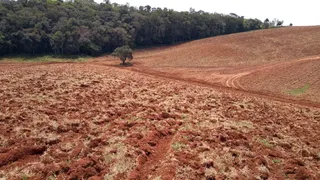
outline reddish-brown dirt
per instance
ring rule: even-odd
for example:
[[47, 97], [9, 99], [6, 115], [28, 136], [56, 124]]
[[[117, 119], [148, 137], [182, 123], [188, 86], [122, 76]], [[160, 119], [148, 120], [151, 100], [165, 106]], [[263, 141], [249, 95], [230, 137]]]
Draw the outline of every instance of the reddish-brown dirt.
[[[276, 29], [255, 31], [205, 39], [168, 47], [156, 48], [148, 50], [139, 50], [135, 55], [135, 65], [133, 70], [150, 74], [189, 81], [195, 81], [205, 84], [210, 84], [248, 91], [254, 94], [263, 94], [271, 97], [275, 96], [279, 96], [284, 99], [291, 99], [301, 101], [314, 101], [317, 105], [320, 101], [320, 80], [320, 73], [317, 68], [320, 60], [320, 26], [312, 27], [289, 27]], [[288, 93], [292, 90], [302, 87], [309, 84], [310, 88], [302, 94], [294, 95]], [[99, 61], [113, 58], [108, 57], [95, 60]]]
[[26, 64], [1, 64], [0, 109], [0, 177], [7, 179], [171, 179], [248, 179], [252, 178], [265, 179], [318, 179], [320, 170], [319, 156], [320, 142], [318, 138], [320, 109], [273, 101], [253, 96], [247, 96], [236, 91], [222, 92], [210, 86], [199, 86], [193, 83], [134, 72], [129, 68], [118, 68], [90, 62], [86, 63]]
[[[139, 179], [320, 179], [320, 141], [318, 137], [320, 126], [320, 106], [316, 100], [317, 72], [318, 55], [314, 48], [288, 56], [290, 62], [285, 58], [259, 63], [254, 58], [238, 67], [233, 64], [204, 64], [200, 67], [193, 64], [196, 59], [187, 60], [180, 68], [180, 62], [174, 62], [170, 65], [156, 67], [157, 63], [170, 63], [165, 54], [173, 51], [168, 48], [162, 48], [137, 52], [134, 67], [118, 67], [118, 61], [109, 57], [97, 58], [85, 63], [0, 63], [0, 179]], [[272, 42], [278, 42], [277, 38], [290, 37], [301, 32], [300, 40], [307, 44], [303, 35], [315, 33], [318, 27], [303, 28], [300, 27], [253, 32], [202, 40], [208, 43], [229, 41], [225, 46], [233, 41], [240, 42], [251, 36], [258, 37], [266, 35], [258, 41], [265, 42], [268, 36], [282, 35], [272, 38]], [[312, 84], [306, 94], [293, 98], [278, 92], [280, 84], [289, 90], [306, 82]], [[179, 56], [179, 47], [189, 47], [190, 44], [174, 46], [173, 60]], [[228, 55], [223, 49], [216, 49], [213, 53], [221, 52], [221, 58]], [[310, 34], [309, 42], [318, 42], [310, 37], [317, 37]], [[290, 79], [300, 73], [299, 79]], [[273, 91], [271, 82], [277, 87]], [[233, 56], [245, 56], [245, 53]], [[275, 80], [273, 76], [282, 78]], [[300, 42], [295, 42], [298, 47]]]
[[216, 37], [193, 41], [173, 46], [141, 50], [135, 53], [135, 62], [140, 62], [149, 67], [158, 68], [168, 68], [172, 67], [179, 68], [221, 68], [230, 67], [245, 68], [250, 66], [274, 63], [306, 58], [306, 57], [319, 56], [320, 34], [320, 26], [315, 26], [311, 27], [289, 27], [265, 30], [261, 30]]

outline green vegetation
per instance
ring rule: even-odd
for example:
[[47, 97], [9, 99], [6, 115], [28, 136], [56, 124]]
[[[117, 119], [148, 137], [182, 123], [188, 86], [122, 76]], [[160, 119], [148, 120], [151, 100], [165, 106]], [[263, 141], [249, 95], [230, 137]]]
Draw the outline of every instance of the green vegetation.
[[45, 55], [41, 56], [25, 55], [21, 55], [17, 56], [7, 56], [0, 59], [0, 62], [83, 62], [85, 61], [90, 57], [86, 56], [57, 56]]
[[185, 114], [182, 114], [181, 117], [183, 120], [187, 120], [188, 118], [189, 117]]
[[310, 88], [310, 84], [305, 84], [303, 87], [294, 89], [289, 91], [288, 93], [291, 95], [297, 96], [303, 94]]
[[181, 151], [184, 147], [185, 149], [185, 144], [178, 142], [176, 142], [171, 145], [171, 146], [174, 151]]
[[152, 8], [150, 5], [137, 7], [133, 7], [128, 4], [124, 5], [113, 3], [107, 0], [99, 4], [91, 0], [76, 0], [72, 1], [50, 0], [43, 1], [37, 0], [19, 1], [5, 0], [0, 0], [0, 56], [11, 54], [62, 54], [66, 55], [75, 54], [99, 55], [103, 53], [112, 52], [117, 48], [127, 45], [132, 48], [138, 46], [163, 45], [208, 37], [247, 31], [270, 27], [270, 23], [264, 27], [263, 22], [257, 19], [248, 19], [233, 13], [227, 15], [215, 13], [209, 13], [202, 11], [197, 11], [191, 8], [190, 11], [180, 12], [165, 8]]
[[24, 173], [21, 177], [22, 180], [28, 180], [30, 178], [25, 174]]
[[276, 18], [271, 21], [267, 18], [268, 19], [264, 19], [266, 20], [264, 21], [262, 26], [264, 26], [262, 27], [266, 29], [271, 28], [275, 28], [282, 27], [282, 26], [284, 22], [285, 21], [281, 21], [277, 19]]
[[271, 148], [272, 147], [274, 146], [266, 139], [258, 139], [258, 143], [259, 142], [267, 147]]
[[273, 159], [272, 162], [276, 164], [281, 163], [281, 160], [279, 159]]
[[47, 180], [56, 180], [57, 179], [57, 175], [54, 173], [48, 177]]
[[119, 57], [122, 62], [122, 65], [126, 65], [126, 61], [127, 59], [132, 60], [133, 58], [133, 54], [131, 53], [133, 53], [132, 49], [128, 46], [124, 46], [122, 47], [116, 48], [112, 54], [112, 56]]

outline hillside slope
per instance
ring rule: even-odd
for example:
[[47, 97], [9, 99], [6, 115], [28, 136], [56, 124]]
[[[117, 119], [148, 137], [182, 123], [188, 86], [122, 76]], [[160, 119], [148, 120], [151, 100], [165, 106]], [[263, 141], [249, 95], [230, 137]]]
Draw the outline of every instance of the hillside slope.
[[287, 27], [275, 29], [262, 30], [204, 39], [167, 47], [154, 48], [139, 50], [135, 53], [134, 66], [130, 69], [137, 71], [158, 76], [202, 83], [217, 86], [222, 86], [245, 91], [255, 94], [263, 94], [271, 97], [276, 96], [280, 96], [280, 98], [310, 101], [320, 103], [320, 73], [317, 69], [320, 58], [320, 26], [312, 27]]
[[278, 62], [302, 58], [310, 56], [320, 55], [320, 26], [315, 26], [311, 27], [288, 27], [276, 29], [262, 30], [248, 32], [210, 38], [194, 41], [171, 47], [140, 51], [137, 53], [135, 59], [140, 62], [142, 62], [146, 65], [154, 67], [162, 67], [166, 66], [175, 67], [196, 67], [229, 66], [238, 66], [257, 65], [269, 63]]

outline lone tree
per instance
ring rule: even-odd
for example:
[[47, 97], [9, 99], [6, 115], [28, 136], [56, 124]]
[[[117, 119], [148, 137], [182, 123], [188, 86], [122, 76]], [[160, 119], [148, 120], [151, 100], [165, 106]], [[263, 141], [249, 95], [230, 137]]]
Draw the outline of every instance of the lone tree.
[[284, 22], [285, 21], [280, 21], [278, 20], [276, 25], [278, 26], [282, 26]]
[[122, 62], [122, 65], [126, 65], [126, 61], [127, 59], [132, 60], [133, 58], [133, 54], [132, 56], [133, 51], [130, 47], [126, 45], [127, 46], [124, 46], [116, 48], [112, 54], [112, 56], [119, 57]]

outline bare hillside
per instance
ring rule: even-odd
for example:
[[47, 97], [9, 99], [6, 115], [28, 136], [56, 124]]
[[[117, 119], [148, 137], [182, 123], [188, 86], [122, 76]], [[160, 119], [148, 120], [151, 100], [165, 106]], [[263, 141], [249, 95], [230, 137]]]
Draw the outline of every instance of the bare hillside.
[[257, 94], [263, 94], [269, 96], [280, 96], [285, 99], [290, 99], [320, 102], [320, 95], [318, 89], [320, 89], [320, 73], [317, 69], [319, 63], [320, 53], [320, 26], [312, 27], [287, 27], [275, 29], [263, 30], [235, 34], [204, 39], [173, 46], [140, 50], [135, 55], [135, 65], [132, 70], [165, 77], [219, 86], [227, 87]]
[[138, 61], [150, 66], [159, 67], [169, 66], [172, 67], [202, 67], [225, 66], [236, 66], [259, 65], [269, 63], [278, 62], [302, 58], [312, 56], [320, 55], [320, 26], [315, 26], [313, 27], [288, 27], [276, 29], [262, 30], [216, 37], [204, 39], [165, 48], [157, 48], [150, 50], [139, 51], [135, 56]]

